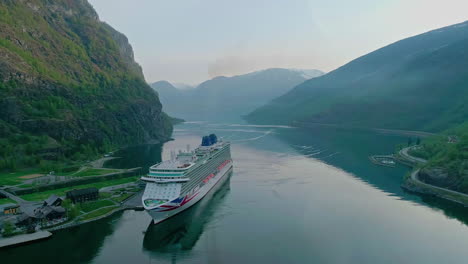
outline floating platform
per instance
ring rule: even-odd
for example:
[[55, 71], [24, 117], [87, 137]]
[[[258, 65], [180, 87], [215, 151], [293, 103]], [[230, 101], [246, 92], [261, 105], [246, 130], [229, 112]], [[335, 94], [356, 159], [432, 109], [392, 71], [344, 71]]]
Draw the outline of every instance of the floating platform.
[[377, 165], [389, 167], [395, 167], [396, 165], [395, 157], [392, 155], [371, 155], [373, 156], [369, 156], [370, 161], [375, 164]]
[[28, 243], [45, 239], [49, 238], [53, 234], [51, 232], [45, 231], [40, 231], [35, 233], [18, 235], [10, 237], [0, 239], [0, 248], [10, 247], [17, 246]]

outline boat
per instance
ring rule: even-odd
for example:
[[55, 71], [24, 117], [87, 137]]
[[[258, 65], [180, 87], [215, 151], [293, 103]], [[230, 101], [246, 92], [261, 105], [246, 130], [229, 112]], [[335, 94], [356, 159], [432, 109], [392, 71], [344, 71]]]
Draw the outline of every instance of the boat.
[[228, 173], [232, 170], [233, 164], [230, 152], [230, 143], [218, 139], [214, 133], [207, 136], [203, 136], [201, 145], [191, 152], [189, 146], [185, 152], [179, 151], [178, 155], [171, 151], [171, 159], [151, 166], [147, 175], [140, 178], [147, 183], [142, 198], [142, 203], [144, 208], [153, 219], [154, 224], [159, 223], [189, 208], [204, 198], [208, 193], [216, 191], [226, 181]]

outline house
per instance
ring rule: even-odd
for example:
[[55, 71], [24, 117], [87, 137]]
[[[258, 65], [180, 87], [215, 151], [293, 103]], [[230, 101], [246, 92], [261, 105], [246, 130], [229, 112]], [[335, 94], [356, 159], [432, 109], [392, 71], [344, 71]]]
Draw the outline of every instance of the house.
[[27, 213], [23, 213], [17, 218], [17, 222], [16, 225], [18, 226], [22, 226], [26, 227], [35, 226], [39, 221], [39, 219], [34, 216]]
[[80, 203], [93, 200], [97, 200], [99, 197], [99, 192], [97, 188], [91, 187], [93, 188], [77, 189], [66, 192], [66, 198], [70, 199], [73, 203]]
[[63, 201], [64, 200], [56, 195], [51, 195], [48, 199], [44, 201], [43, 206], [61, 206], [61, 205]]
[[0, 215], [13, 215], [21, 213], [20, 205], [16, 204], [9, 203], [9, 204], [0, 205]]
[[453, 135], [449, 136], [448, 137], [448, 143], [453, 143], [451, 144], [456, 143], [459, 141], [459, 140], [457, 136]]
[[24, 210], [24, 213], [18, 217], [17, 221], [17, 225], [22, 226], [34, 226], [38, 223], [42, 223], [54, 220], [61, 219], [66, 216], [66, 209], [60, 206], [53, 206], [45, 205], [47, 206], [42, 206], [35, 209], [31, 208], [26, 208], [29, 210]]
[[65, 216], [66, 211], [65, 208], [58, 206], [45, 206], [38, 209], [36, 209], [36, 216], [37, 218], [50, 221], [51, 220], [59, 219]]

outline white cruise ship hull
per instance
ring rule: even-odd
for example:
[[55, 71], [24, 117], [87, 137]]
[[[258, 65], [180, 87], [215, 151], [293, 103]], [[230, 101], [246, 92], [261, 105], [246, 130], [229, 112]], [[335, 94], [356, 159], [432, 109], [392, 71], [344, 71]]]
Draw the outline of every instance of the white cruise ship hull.
[[224, 166], [221, 170], [202, 187], [196, 192], [194, 194], [188, 195], [183, 198], [187, 201], [181, 205], [174, 208], [168, 208], [163, 210], [159, 207], [147, 211], [153, 219], [154, 224], [159, 223], [173, 216], [178, 214], [194, 205], [205, 197], [209, 193], [213, 193], [217, 191], [229, 177], [228, 176], [233, 166], [233, 162], [231, 161]]

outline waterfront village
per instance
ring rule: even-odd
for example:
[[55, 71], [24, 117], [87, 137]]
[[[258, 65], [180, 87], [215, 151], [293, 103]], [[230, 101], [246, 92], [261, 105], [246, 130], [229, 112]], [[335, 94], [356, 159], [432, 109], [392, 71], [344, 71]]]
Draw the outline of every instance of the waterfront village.
[[51, 232], [75, 226], [100, 219], [126, 209], [141, 209], [141, 192], [145, 184], [138, 179], [142, 168], [122, 169], [116, 169], [104, 168], [105, 162], [116, 158], [106, 154], [103, 158], [78, 166], [73, 167], [56, 172], [41, 173], [35, 170], [27, 170], [10, 173], [4, 173], [0, 178], [0, 248], [26, 243], [50, 237], [53, 233]]

